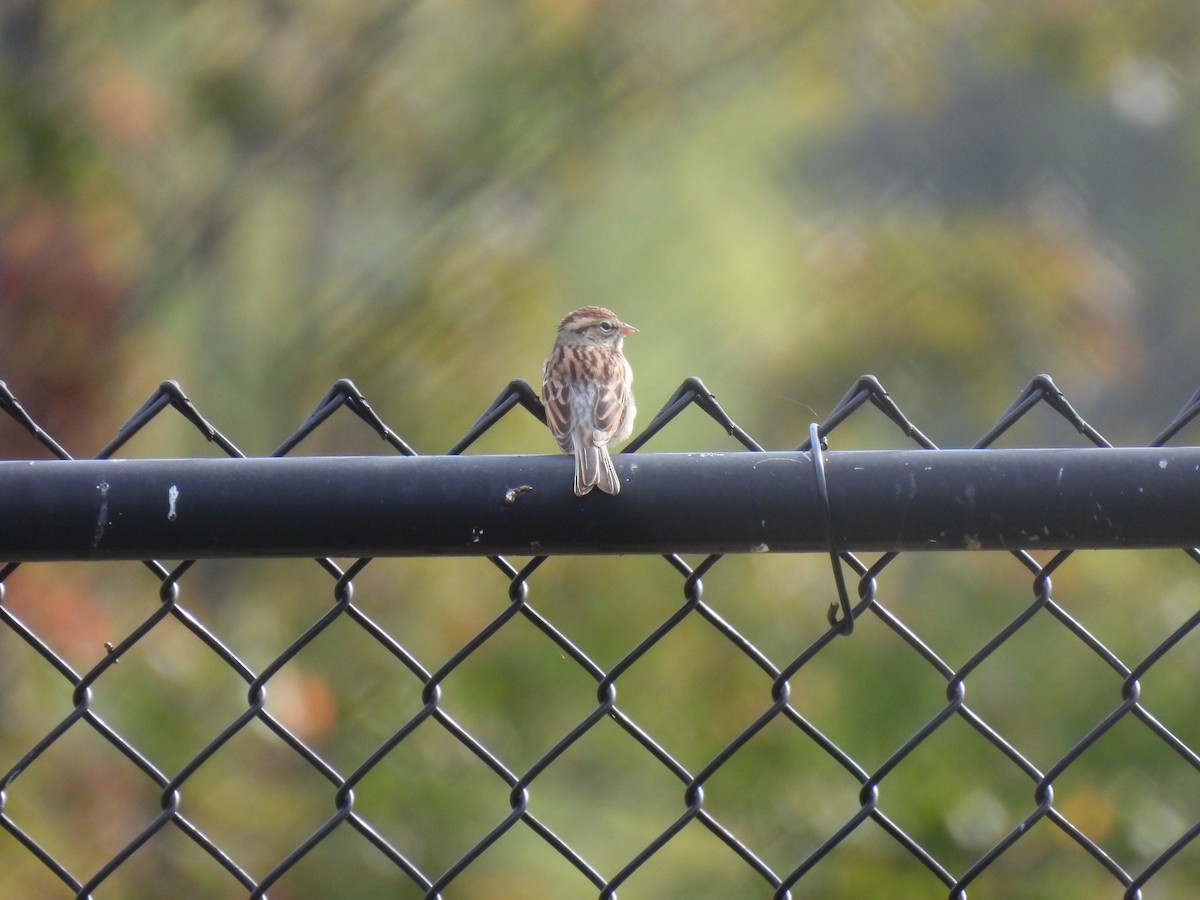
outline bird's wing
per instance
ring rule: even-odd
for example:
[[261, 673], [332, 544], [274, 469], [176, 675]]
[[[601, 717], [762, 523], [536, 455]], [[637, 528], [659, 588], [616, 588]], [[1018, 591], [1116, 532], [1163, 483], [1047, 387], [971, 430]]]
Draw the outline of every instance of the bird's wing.
[[598, 380], [594, 416], [594, 443], [598, 446], [606, 446], [620, 427], [628, 400], [629, 388], [621, 359], [617, 357], [608, 361], [601, 378]]
[[554, 355], [546, 361], [543, 372], [542, 398], [548, 427], [562, 451], [568, 453], [573, 450], [573, 441], [570, 424], [571, 418], [569, 387], [562, 382], [551, 378], [549, 374], [554, 364]]

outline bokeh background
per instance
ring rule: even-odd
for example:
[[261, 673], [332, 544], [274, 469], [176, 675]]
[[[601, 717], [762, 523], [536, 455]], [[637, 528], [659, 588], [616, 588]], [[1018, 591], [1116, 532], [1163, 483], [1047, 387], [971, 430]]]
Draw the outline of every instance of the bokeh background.
[[[46, 429], [77, 456], [94, 454], [163, 378], [177, 379], [203, 412], [248, 454], [265, 454], [293, 430], [336, 378], [351, 377], [386, 421], [420, 452], [444, 451], [511, 378], [537, 380], [558, 319], [576, 305], [605, 304], [642, 330], [628, 342], [644, 424], [686, 376], [699, 375], [738, 422], [768, 448], [793, 448], [863, 372], [874, 372], [915, 422], [941, 446], [969, 445], [1038, 372], [1049, 372], [1087, 419], [1115, 443], [1146, 443], [1200, 384], [1195, 352], [1200, 324], [1200, 7], [1186, 0], [848, 3], [308, 0], [9, 0], [0, 7], [0, 376]], [[7, 808], [86, 878], [156, 813], [157, 793], [97, 736], [74, 729], [11, 788]], [[171, 772], [244, 707], [244, 684], [168, 621], [97, 685], [97, 706]], [[350, 626], [325, 636], [276, 676], [271, 708], [347, 771], [419, 707], [419, 690]], [[1200, 817], [1197, 773], [1133, 726], [1118, 731], [1055, 796], [1079, 825], [1135, 872]], [[1119, 680], [1057, 626], [1040, 621], [976, 676], [981, 707], [1040, 765], [1049, 765], [1119, 700]], [[897, 775], [889, 811], [960, 872], [1032, 809], [1030, 784], [965, 728], [947, 731]], [[330, 813], [325, 786], [265, 731], [239, 739], [198, 773], [184, 805], [261, 875]], [[745, 659], [697, 625], [630, 672], [623, 699], [686, 764], [699, 767], [770, 701]], [[944, 686], [890, 634], [866, 626], [793, 688], [814, 718], [868, 766], [883, 759], [943, 702]], [[507, 813], [506, 791], [443, 735], [429, 734], [383, 766], [361, 800], [391, 838], [436, 873]], [[785, 872], [857, 809], [856, 794], [828, 761], [782, 728], [763, 736], [710, 801], [770, 864]], [[678, 786], [613, 732], [547, 774], [546, 817], [611, 874], [678, 814]], [[590, 709], [591, 682], [533, 634], [508, 632], [464, 670], [451, 706], [521, 768]], [[1055, 595], [1127, 661], [1136, 661], [1197, 608], [1194, 564], [1179, 554], [1082, 554], [1064, 567]], [[533, 580], [533, 602], [609, 666], [681, 603], [680, 578], [660, 560], [550, 560]], [[82, 672], [155, 608], [156, 580], [142, 567], [22, 566], [8, 580], [5, 602]], [[507, 602], [505, 580], [485, 562], [376, 561], [355, 584], [364, 607], [436, 667]], [[260, 668], [329, 606], [332, 583], [314, 564], [200, 564], [184, 581], [181, 602]], [[887, 574], [898, 611], [957, 665], [1030, 601], [1029, 574], [1009, 556], [902, 560]], [[780, 661], [818, 634], [832, 592], [826, 559], [724, 560], [705, 582], [707, 598]], [[12, 634], [0, 632], [0, 769], [71, 710], [62, 680]], [[1042, 826], [979, 883], [983, 895], [1093, 897], [1117, 884], [1059, 832]], [[763, 884], [703, 832], [687, 831], [628, 884], [629, 896], [732, 896]], [[178, 835], [163, 833], [113, 878], [107, 897], [234, 896], [231, 880]], [[396, 871], [362, 840], [341, 831], [281, 882], [272, 897], [331, 897], [354, 876], [357, 897], [409, 896]], [[588, 896], [586, 881], [523, 832], [473, 866], [460, 896]], [[892, 896], [940, 896], [934, 878], [877, 831], [836, 852], [812, 876], [823, 896], [863, 896], [883, 870]], [[1186, 645], [1156, 669], [1168, 725], [1198, 740]], [[0, 832], [0, 893], [51, 897], [62, 885]], [[198, 455], [216, 452], [181, 419], [163, 419], [133, 441], [130, 455]], [[549, 436], [528, 416], [512, 416], [472, 452], [551, 452]], [[648, 450], [734, 449], [732, 441], [700, 415], [687, 414]], [[349, 418], [308, 438], [300, 453], [385, 452], [375, 435]], [[842, 446], [902, 446], [882, 417], [860, 416], [838, 436]], [[1009, 444], [1078, 444], [1070, 427], [1049, 415], [1024, 422]], [[0, 421], [0, 451], [10, 459], [44, 454], [29, 436]], [[1200, 858], [1188, 850], [1157, 883], [1195, 884]]]

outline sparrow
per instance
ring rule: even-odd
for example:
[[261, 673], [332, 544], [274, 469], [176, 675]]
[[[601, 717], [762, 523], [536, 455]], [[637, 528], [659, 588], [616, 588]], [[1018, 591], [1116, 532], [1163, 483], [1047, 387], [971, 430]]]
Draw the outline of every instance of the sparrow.
[[632, 370], [622, 351], [623, 338], [638, 331], [607, 308], [589, 306], [572, 311], [559, 324], [555, 343], [543, 367], [543, 400], [547, 424], [561, 450], [575, 455], [574, 493], [579, 496], [586, 495], [595, 487], [611, 495], [618, 494], [621, 486], [608, 451], [609, 442], [623, 442], [632, 432], [636, 408], [631, 388]]

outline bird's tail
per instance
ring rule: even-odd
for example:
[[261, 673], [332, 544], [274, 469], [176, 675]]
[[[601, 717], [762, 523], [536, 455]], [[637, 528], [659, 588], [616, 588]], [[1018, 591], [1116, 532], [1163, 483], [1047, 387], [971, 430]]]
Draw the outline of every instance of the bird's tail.
[[594, 447], [576, 447], [575, 458], [575, 478], [574, 491], [580, 497], [590, 492], [594, 486], [607, 494], [616, 495], [620, 490], [620, 482], [606, 446]]

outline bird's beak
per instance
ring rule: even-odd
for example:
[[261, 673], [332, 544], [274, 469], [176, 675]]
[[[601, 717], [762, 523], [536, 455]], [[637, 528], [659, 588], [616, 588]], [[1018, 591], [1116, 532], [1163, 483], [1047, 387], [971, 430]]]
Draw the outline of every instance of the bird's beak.
[[619, 328], [619, 332], [623, 337], [638, 332], [637, 328], [625, 323], [622, 323]]

